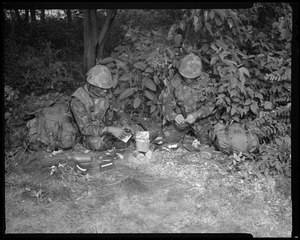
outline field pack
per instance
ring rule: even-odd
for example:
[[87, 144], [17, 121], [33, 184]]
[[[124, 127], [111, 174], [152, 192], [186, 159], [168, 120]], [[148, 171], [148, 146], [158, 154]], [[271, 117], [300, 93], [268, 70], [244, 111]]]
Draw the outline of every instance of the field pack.
[[234, 153], [239, 154], [240, 152], [245, 153], [251, 153], [258, 149], [259, 142], [257, 136], [246, 130], [242, 125], [238, 123], [234, 123], [228, 126], [219, 123], [214, 126], [214, 145], [217, 150], [221, 151], [226, 154], [230, 155]]
[[69, 106], [67, 103], [62, 103], [41, 109], [36, 115], [36, 117], [27, 122], [27, 142], [29, 149], [33, 150], [37, 150], [41, 147], [46, 147], [52, 149], [67, 149], [71, 148], [76, 144], [77, 138], [79, 132], [71, 114]]

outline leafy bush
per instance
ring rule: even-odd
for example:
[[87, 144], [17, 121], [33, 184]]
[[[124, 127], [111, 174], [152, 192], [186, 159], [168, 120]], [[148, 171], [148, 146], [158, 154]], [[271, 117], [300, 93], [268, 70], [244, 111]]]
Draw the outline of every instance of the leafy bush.
[[35, 47], [28, 46], [22, 46], [23, 48], [17, 46], [14, 41], [10, 42], [6, 42], [6, 58], [5, 69], [6, 83], [13, 87], [18, 89], [23, 94], [29, 94], [33, 92], [37, 94], [45, 93], [51, 90], [61, 91], [70, 88], [74, 82], [71, 74], [67, 70], [63, 63], [57, 58], [59, 51], [52, 48], [50, 42], [42, 41], [38, 42]]
[[124, 44], [115, 48], [115, 52], [111, 55], [114, 59], [114, 64], [110, 63], [106, 66], [110, 67], [115, 74], [114, 83], [114, 93], [120, 101], [120, 107], [125, 110], [129, 111], [142, 117], [150, 117], [157, 122], [161, 122], [162, 110], [160, 94], [169, 79], [174, 73], [173, 67], [178, 64], [178, 60], [182, 55], [175, 43], [172, 45], [168, 44], [164, 38], [163, 29], [150, 31], [142, 30], [138, 27], [134, 28], [129, 27], [125, 27], [126, 33]]
[[[179, 59], [189, 52], [193, 52], [199, 55], [203, 62], [203, 69], [208, 75], [202, 92], [199, 97], [203, 100], [215, 99], [216, 111], [211, 121], [216, 122], [221, 120], [229, 124], [233, 121], [243, 123], [251, 131], [255, 132], [258, 136], [261, 144], [272, 144], [278, 148], [279, 152], [271, 154], [264, 154], [269, 151], [262, 147], [260, 150], [264, 157], [256, 160], [267, 162], [261, 165], [259, 169], [266, 174], [277, 172], [285, 175], [290, 167], [290, 156], [286, 150], [282, 150], [282, 140], [291, 134], [290, 118], [291, 96], [291, 20], [289, 14], [273, 22], [271, 31], [264, 33], [253, 27], [242, 11], [221, 10], [196, 10], [186, 11], [181, 21], [172, 25], [168, 31], [162, 28], [150, 31], [142, 30], [138, 27], [127, 27], [124, 43], [116, 48], [112, 55], [115, 59], [114, 70], [119, 76], [115, 82], [114, 92], [121, 103], [120, 107], [124, 109], [131, 108], [132, 112], [137, 113], [141, 116], [150, 116], [156, 120], [161, 120], [161, 103], [160, 94], [167, 82], [171, 80], [179, 64]], [[191, 27], [193, 32], [198, 34], [197, 41], [192, 40]]]

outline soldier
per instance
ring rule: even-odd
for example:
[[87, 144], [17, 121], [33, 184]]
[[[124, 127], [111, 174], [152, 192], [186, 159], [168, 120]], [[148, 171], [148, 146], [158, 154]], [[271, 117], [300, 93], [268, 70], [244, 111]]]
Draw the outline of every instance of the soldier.
[[168, 142], [176, 143], [186, 135], [187, 133], [192, 132], [198, 140], [199, 139], [201, 144], [211, 144], [211, 140], [207, 133], [207, 129], [211, 126], [207, 118], [212, 114], [214, 107], [211, 101], [201, 102], [202, 92], [201, 80], [205, 80], [208, 78], [208, 74], [202, 72], [202, 64], [201, 60], [197, 55], [190, 53], [181, 60], [179, 69], [179, 73], [175, 73], [175, 75], [167, 85], [162, 95], [163, 103], [163, 124], [165, 141]]
[[[123, 139], [128, 134], [126, 130], [130, 130], [133, 135], [134, 130], [128, 123], [126, 118], [119, 115], [120, 121], [120, 126], [112, 126], [113, 120], [116, 117], [112, 108], [112, 100], [113, 96], [109, 89], [112, 87], [112, 75], [108, 68], [101, 65], [97, 65], [89, 70], [87, 74], [87, 83], [78, 89], [72, 94], [72, 98], [70, 102], [70, 108], [80, 132], [83, 137], [83, 145], [87, 148], [96, 151], [102, 151], [112, 147], [112, 144], [117, 144], [126, 147], [127, 145], [117, 139]], [[113, 135], [115, 139], [111, 140]]]

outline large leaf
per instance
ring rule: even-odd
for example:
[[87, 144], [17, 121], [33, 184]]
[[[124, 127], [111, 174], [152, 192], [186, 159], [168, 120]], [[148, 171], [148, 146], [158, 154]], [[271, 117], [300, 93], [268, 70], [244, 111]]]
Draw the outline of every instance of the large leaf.
[[254, 97], [260, 98], [258, 99], [263, 100], [263, 95], [260, 93], [256, 92], [254, 95], [256, 96]]
[[247, 98], [244, 104], [245, 105], [250, 105], [251, 103], [252, 102], [248, 99]]
[[198, 16], [194, 15], [194, 16], [193, 20], [194, 18], [193, 25], [196, 25], [197, 24], [199, 20]]
[[125, 70], [127, 69], [126, 63], [118, 59], [115, 59], [116, 64], [117, 68], [117, 69], [121, 68]]
[[125, 90], [119, 97], [120, 100], [122, 100], [130, 96], [135, 92], [135, 88], [129, 88]]
[[213, 44], [210, 46], [214, 51], [219, 52], [219, 49]]
[[235, 89], [234, 89], [230, 91], [230, 97], [237, 96], [238, 96], [238, 91]]
[[224, 61], [224, 58], [230, 54], [231, 53], [227, 51], [223, 51], [220, 55], [221, 60]]
[[179, 75], [175, 75], [171, 80], [171, 84], [173, 88], [176, 88], [180, 85], [181, 81], [181, 79], [177, 76]]
[[133, 106], [135, 109], [139, 107], [141, 103], [141, 99], [138, 97], [134, 99]]
[[211, 34], [213, 36], [214, 36], [213, 32], [211, 30], [212, 27], [210, 26], [212, 25], [207, 22], [205, 22], [205, 25], [207, 29]]
[[252, 105], [251, 103], [250, 108], [253, 113], [257, 113], [258, 107], [256, 102], [252, 102]]
[[167, 50], [168, 51], [170, 55], [170, 59], [174, 59], [175, 55], [175, 54], [172, 50], [171, 51], [168, 47]]
[[144, 69], [145, 71], [146, 65], [144, 62], [138, 62], [134, 64], [134, 67], [139, 69], [143, 71]]
[[232, 117], [236, 112], [236, 106], [234, 104], [231, 109], [231, 113], [230, 113]]
[[117, 71], [114, 75], [112, 80], [113, 84], [112, 82], [112, 86], [114, 89], [117, 85], [119, 77], [119, 71]]
[[176, 45], [180, 45], [182, 40], [182, 36], [179, 34], [178, 34], [174, 36], [174, 41]]
[[209, 17], [212, 19], [214, 19], [215, 13], [214, 9], [213, 11], [212, 9], [209, 14]]
[[148, 91], [145, 91], [145, 95], [148, 99], [153, 100], [154, 98], [153, 94]]
[[150, 109], [150, 113], [153, 113], [156, 109], [157, 108], [156, 105], [151, 105]]
[[157, 102], [158, 100], [157, 96], [151, 92], [150, 92], [146, 90], [145, 92], [145, 96], [149, 99], [154, 102]]
[[268, 101], [265, 101], [264, 106], [265, 109], [270, 109], [271, 111], [272, 107], [272, 102]]
[[131, 74], [126, 74], [122, 75], [119, 79], [119, 81], [127, 81], [131, 79], [131, 77], [132, 79]]
[[219, 56], [216, 56], [212, 57], [212, 58], [210, 62], [211, 67], [213, 65], [214, 65], [219, 58]]
[[153, 68], [152, 67], [148, 67], [145, 71], [147, 73], [153, 73]]
[[242, 67], [240, 68], [239, 69], [240, 75], [244, 74], [248, 76], [249, 78], [250, 76], [248, 69], [246, 67]]
[[201, 22], [197, 22], [194, 26], [194, 31], [197, 32], [201, 29], [202, 25]]
[[181, 30], [182, 29], [184, 31], [186, 27], [186, 25], [185, 21], [181, 21], [179, 26]]
[[237, 86], [237, 79], [236, 78], [232, 78], [230, 81], [230, 88], [233, 89]]
[[155, 84], [151, 79], [147, 78], [145, 82], [145, 87], [146, 87], [151, 90], [154, 91], [156, 91], [156, 85]]
[[204, 44], [202, 47], [202, 51], [205, 52], [209, 49], [209, 45], [208, 44]]
[[218, 25], [216, 26], [221, 26], [222, 24], [221, 20], [219, 18], [215, 17], [214, 19], [216, 24]]
[[122, 88], [118, 86], [119, 87], [116, 87], [114, 91], [114, 95], [116, 95], [120, 94], [123, 90]]
[[254, 95], [254, 91], [249, 87], [246, 88], [247, 92], [252, 99]]
[[227, 22], [230, 28], [234, 27], [233, 26], [233, 22], [232, 19], [228, 18]]

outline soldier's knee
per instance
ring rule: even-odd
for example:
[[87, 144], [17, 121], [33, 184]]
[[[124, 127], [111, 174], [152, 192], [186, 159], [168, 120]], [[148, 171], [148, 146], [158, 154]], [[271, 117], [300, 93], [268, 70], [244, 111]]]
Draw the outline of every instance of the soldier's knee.
[[84, 143], [85, 147], [94, 151], [104, 151], [112, 147], [112, 143], [103, 141], [103, 137], [95, 136], [89, 136], [91, 137], [87, 137], [84, 139]]

